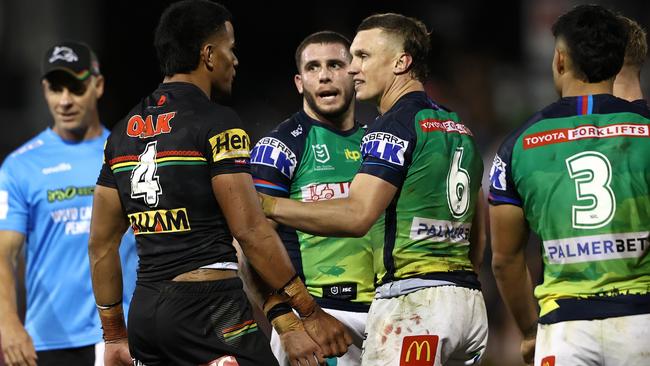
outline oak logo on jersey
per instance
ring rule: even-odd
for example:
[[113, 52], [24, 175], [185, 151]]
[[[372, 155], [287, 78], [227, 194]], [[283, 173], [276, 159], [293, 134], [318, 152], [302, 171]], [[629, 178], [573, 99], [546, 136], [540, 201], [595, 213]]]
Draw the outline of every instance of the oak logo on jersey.
[[402, 341], [400, 360], [400, 366], [433, 366], [434, 364], [439, 340], [439, 336], [435, 335], [423, 335], [419, 336], [405, 336]]
[[244, 130], [237, 128], [226, 130], [216, 135], [212, 136], [209, 140], [213, 154], [213, 162], [217, 162], [226, 159], [250, 158], [250, 138]]
[[500, 155], [495, 155], [492, 166], [490, 172], [490, 181], [493, 188], [504, 191], [507, 189], [506, 182], [506, 163], [498, 156]]
[[47, 190], [47, 199], [50, 204], [56, 201], [63, 201], [72, 199], [78, 196], [92, 196], [94, 193], [95, 186], [75, 187], [77, 186], [67, 186], [69, 187], [50, 190]]
[[170, 123], [177, 112], [169, 112], [157, 115], [155, 123], [153, 115], [148, 115], [144, 118], [140, 115], [135, 115], [129, 118], [126, 131], [127, 135], [131, 137], [146, 138], [152, 137], [161, 134], [171, 133], [171, 127]]
[[333, 199], [343, 198], [349, 195], [350, 182], [339, 182], [341, 183], [336, 183], [314, 184], [301, 187], [302, 201], [306, 202], [310, 202]]
[[408, 147], [409, 142], [389, 133], [383, 132], [372, 132], [363, 137], [361, 151], [363, 157], [370, 156], [398, 165], [403, 166], [405, 162], [404, 154]]
[[297, 159], [295, 153], [286, 145], [281, 141], [275, 138], [269, 137], [265, 137], [256, 144], [251, 153], [251, 164], [258, 164], [276, 168], [284, 175], [289, 178], [292, 178], [294, 170], [297, 164]]
[[129, 219], [135, 235], [150, 234], [156, 234], [189, 231], [191, 230], [188, 214], [186, 208], [177, 208], [179, 209], [165, 210], [164, 209], [139, 212], [128, 214]]
[[316, 162], [322, 163], [326, 163], [330, 160], [330, 156], [327, 145], [325, 144], [315, 144], [311, 146], [314, 154], [314, 158]]

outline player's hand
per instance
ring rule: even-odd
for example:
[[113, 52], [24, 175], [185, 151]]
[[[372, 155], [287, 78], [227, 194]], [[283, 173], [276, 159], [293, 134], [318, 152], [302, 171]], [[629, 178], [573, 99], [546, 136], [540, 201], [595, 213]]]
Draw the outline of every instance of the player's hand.
[[310, 336], [320, 347], [323, 352], [325, 357], [339, 357], [346, 353], [348, 346], [352, 344], [352, 339], [347, 330], [340, 321], [325, 312], [317, 305], [314, 312], [307, 317], [302, 319], [305, 329]]
[[532, 337], [528, 336], [523, 339], [520, 346], [520, 350], [525, 363], [529, 365], [532, 365], [534, 361], [535, 349], [536, 341], [536, 337], [534, 334]]
[[127, 339], [122, 339], [124, 340], [113, 341], [105, 344], [104, 362], [105, 366], [129, 366], [133, 365], [133, 361], [129, 352], [129, 349]]
[[290, 362], [291, 366], [309, 366], [326, 365], [326, 360], [321, 349], [309, 335], [305, 330], [295, 330], [293, 331], [288, 331], [280, 334], [280, 340]]
[[24, 328], [20, 321], [16, 319], [3, 324], [0, 328], [0, 337], [2, 345], [2, 350], [4, 357], [4, 361], [7, 366], [36, 366], [37, 355], [31, 338]]
[[277, 201], [275, 197], [267, 195], [262, 193], [258, 193], [258, 196], [264, 213], [266, 217], [271, 217], [274, 211]]

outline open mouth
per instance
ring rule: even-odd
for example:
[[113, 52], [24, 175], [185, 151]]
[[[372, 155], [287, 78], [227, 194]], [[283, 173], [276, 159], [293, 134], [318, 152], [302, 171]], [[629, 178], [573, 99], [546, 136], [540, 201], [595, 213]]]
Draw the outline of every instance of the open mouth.
[[324, 101], [334, 101], [339, 94], [339, 92], [335, 90], [327, 90], [329, 91], [324, 91], [317, 93], [318, 98]]

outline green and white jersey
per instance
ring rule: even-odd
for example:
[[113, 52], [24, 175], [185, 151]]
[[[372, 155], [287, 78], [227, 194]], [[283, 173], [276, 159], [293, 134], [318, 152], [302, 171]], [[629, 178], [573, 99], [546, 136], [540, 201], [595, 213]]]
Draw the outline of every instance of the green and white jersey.
[[[281, 124], [258, 142], [252, 151], [251, 162], [255, 185], [258, 191], [275, 196], [310, 202], [348, 197], [350, 184], [361, 163], [360, 144], [364, 131], [359, 125], [348, 131], [339, 131], [317, 121], [300, 111]], [[286, 226], [280, 226], [278, 231], [297, 271], [305, 281], [309, 291], [323, 307], [352, 311], [367, 311], [374, 294], [373, 249], [371, 239], [382, 228], [380, 220], [364, 238], [332, 238], [316, 236], [298, 231]]]
[[422, 92], [412, 92], [401, 97], [391, 109], [372, 123], [362, 142], [363, 163], [359, 172], [373, 175], [390, 183], [398, 188], [396, 196], [385, 212], [385, 227], [383, 255], [375, 257], [375, 266], [380, 284], [395, 280], [416, 277], [451, 281], [459, 285], [474, 288], [480, 287], [469, 258], [469, 237], [483, 171], [482, 161], [470, 131], [460, 121], [456, 114], [436, 105]]
[[494, 160], [491, 172], [490, 204], [510, 204], [522, 207], [529, 226], [541, 239], [543, 244], [544, 280], [534, 291], [541, 308], [541, 323], [549, 323], [568, 320], [598, 319], [650, 312], [650, 118], [647, 106], [622, 100], [607, 94], [563, 98], [538, 113], [505, 140]]

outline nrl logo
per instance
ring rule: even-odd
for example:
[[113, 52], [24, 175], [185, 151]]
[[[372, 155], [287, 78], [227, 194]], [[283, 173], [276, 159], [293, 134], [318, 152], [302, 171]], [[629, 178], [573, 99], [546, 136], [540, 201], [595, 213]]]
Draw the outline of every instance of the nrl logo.
[[330, 156], [326, 144], [316, 144], [311, 146], [313, 150], [315, 156], [315, 160], [320, 163], [325, 163], [329, 161], [330, 160]]
[[67, 62], [74, 62], [78, 61], [78, 57], [72, 49], [68, 47], [62, 46], [56, 46], [53, 51], [52, 55], [49, 59], [49, 62], [52, 63], [57, 60], [63, 60]]

